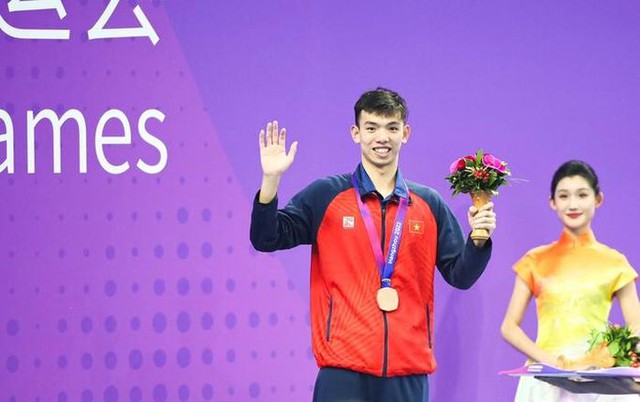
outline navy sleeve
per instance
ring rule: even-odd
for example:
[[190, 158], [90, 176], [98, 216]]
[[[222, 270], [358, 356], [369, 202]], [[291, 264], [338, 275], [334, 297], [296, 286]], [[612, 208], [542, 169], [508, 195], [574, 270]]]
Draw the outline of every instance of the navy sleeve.
[[492, 243], [491, 238], [481, 247], [477, 247], [470, 238], [465, 239], [459, 223], [452, 211], [436, 191], [427, 187], [412, 184], [412, 190], [427, 202], [430, 206], [437, 222], [437, 243], [436, 266], [447, 283], [459, 289], [468, 289], [473, 285], [484, 271], [491, 255]]
[[277, 205], [277, 197], [271, 202], [267, 204], [261, 204], [258, 200], [259, 192], [254, 199], [250, 230], [250, 240], [256, 250], [268, 252], [277, 250], [288, 249], [303, 244], [311, 244], [315, 242], [318, 229], [327, 207], [333, 198], [343, 189], [348, 186], [348, 181], [339, 175], [328, 178], [317, 180], [292, 198], [285, 208], [278, 210]]
[[468, 289], [474, 284], [484, 271], [490, 258], [492, 249], [492, 242], [490, 238], [482, 247], [477, 247], [471, 238], [464, 239], [459, 222], [453, 213], [438, 194], [437, 199], [437, 206], [434, 211], [438, 227], [438, 246], [436, 264], [443, 278], [452, 286], [461, 289]]

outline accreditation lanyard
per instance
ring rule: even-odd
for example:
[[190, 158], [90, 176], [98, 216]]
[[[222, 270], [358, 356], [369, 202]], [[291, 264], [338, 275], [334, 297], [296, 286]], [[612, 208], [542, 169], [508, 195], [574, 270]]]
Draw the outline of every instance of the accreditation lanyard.
[[391, 277], [393, 273], [401, 240], [403, 224], [407, 210], [408, 202], [407, 197], [400, 197], [398, 210], [396, 214], [387, 257], [385, 261], [383, 254], [381, 247], [381, 242], [379, 237], [372, 217], [368, 209], [362, 201], [359, 192], [358, 180], [355, 173], [351, 175], [361, 216], [365, 224], [375, 259], [379, 269], [381, 280], [381, 288], [391, 287]]

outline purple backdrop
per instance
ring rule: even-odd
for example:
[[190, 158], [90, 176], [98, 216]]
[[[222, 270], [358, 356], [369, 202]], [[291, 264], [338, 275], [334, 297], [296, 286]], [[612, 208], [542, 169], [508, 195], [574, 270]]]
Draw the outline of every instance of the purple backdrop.
[[[309, 347], [308, 305], [309, 247], [268, 255], [253, 252], [247, 239], [251, 201], [261, 180], [256, 135], [267, 120], [277, 118], [300, 143], [297, 159], [282, 183], [280, 196], [283, 202], [315, 177], [353, 170], [360, 156], [349, 135], [353, 104], [362, 91], [381, 85], [397, 90], [408, 100], [413, 133], [400, 158], [405, 177], [437, 188], [462, 219], [469, 202], [465, 197], [451, 198], [444, 176], [452, 159], [481, 147], [509, 161], [514, 176], [528, 180], [504, 189], [495, 206], [499, 216], [494, 255], [485, 275], [469, 292], [451, 289], [439, 277], [436, 284], [436, 354], [440, 367], [430, 380], [432, 401], [511, 401], [517, 381], [496, 375], [499, 370], [519, 366], [525, 359], [504, 343], [498, 331], [514, 279], [510, 266], [529, 248], [556, 239], [561, 229], [547, 202], [549, 178], [559, 163], [575, 157], [591, 162], [600, 175], [606, 198], [594, 225], [598, 239], [624, 252], [636, 267], [640, 261], [632, 230], [638, 221], [637, 150], [640, 146], [640, 3], [630, 0], [607, 4], [597, 1], [391, 2], [311, 2], [111, 1], [65, 0], [65, 18], [52, 10], [10, 12], [6, 1], [0, 5], [1, 20], [20, 29], [70, 29], [69, 40], [17, 39], [0, 30], [0, 306], [0, 401], [163, 401], [186, 400], [241, 401], [309, 401], [316, 369]], [[131, 28], [140, 25], [133, 11], [139, 5], [159, 39], [155, 45], [150, 37], [89, 39], [88, 32], [109, 4], [117, 4], [106, 28]], [[29, 117], [49, 109], [59, 117], [69, 110], [86, 124], [86, 147], [79, 139], [79, 125], [71, 120], [62, 125], [60, 173], [55, 173], [53, 125], [45, 120], [35, 126], [35, 148], [29, 147]], [[534, 335], [533, 314], [529, 314], [524, 325]]]

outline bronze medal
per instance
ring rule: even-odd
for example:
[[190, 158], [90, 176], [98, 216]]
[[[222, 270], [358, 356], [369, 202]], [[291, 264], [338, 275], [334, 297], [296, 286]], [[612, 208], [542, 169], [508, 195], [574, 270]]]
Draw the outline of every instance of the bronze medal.
[[396, 310], [399, 304], [399, 299], [398, 292], [394, 288], [390, 287], [383, 287], [378, 290], [376, 295], [377, 303], [379, 307], [382, 311], [390, 312]]

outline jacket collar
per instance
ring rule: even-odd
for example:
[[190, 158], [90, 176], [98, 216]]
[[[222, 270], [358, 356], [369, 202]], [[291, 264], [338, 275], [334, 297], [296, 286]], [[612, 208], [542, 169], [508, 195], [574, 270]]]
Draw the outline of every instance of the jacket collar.
[[[361, 163], [359, 163], [354, 173], [358, 181], [358, 191], [361, 198], [369, 194], [379, 194], [376, 189], [372, 181]], [[391, 193], [397, 197], [408, 197], [408, 189], [399, 168], [396, 173], [394, 193]]]

